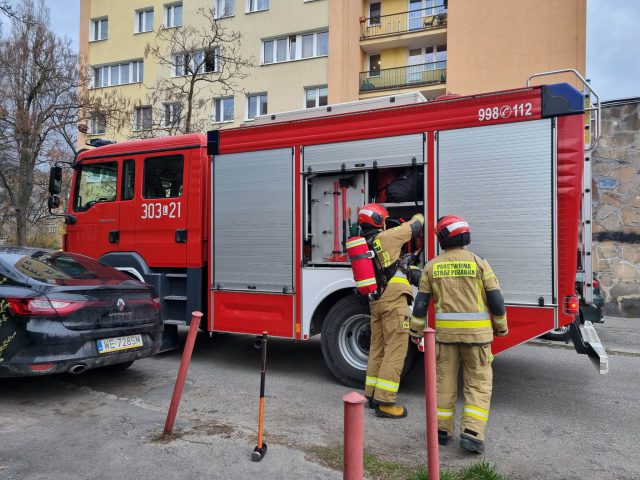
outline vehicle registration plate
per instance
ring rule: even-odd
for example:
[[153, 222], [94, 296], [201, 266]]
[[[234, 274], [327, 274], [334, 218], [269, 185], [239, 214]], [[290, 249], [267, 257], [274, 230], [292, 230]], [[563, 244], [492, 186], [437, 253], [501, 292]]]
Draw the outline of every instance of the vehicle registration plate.
[[135, 348], [142, 347], [143, 343], [141, 335], [133, 335], [97, 340], [97, 345], [98, 353], [106, 353]]

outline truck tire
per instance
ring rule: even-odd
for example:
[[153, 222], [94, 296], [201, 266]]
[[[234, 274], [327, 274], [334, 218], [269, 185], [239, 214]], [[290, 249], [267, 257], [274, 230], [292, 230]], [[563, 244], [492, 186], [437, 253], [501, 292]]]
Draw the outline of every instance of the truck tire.
[[567, 341], [569, 337], [569, 325], [567, 325], [557, 329], [549, 331], [540, 337], [541, 338], [554, 341]]
[[[326, 316], [322, 327], [321, 340], [322, 351], [325, 363], [330, 371], [340, 382], [349, 387], [354, 388], [364, 389], [369, 348], [370, 344], [370, 313], [368, 303], [353, 294], [339, 300], [329, 311]], [[417, 359], [417, 348], [408, 340], [409, 344], [407, 356], [401, 377], [404, 377], [413, 367]]]

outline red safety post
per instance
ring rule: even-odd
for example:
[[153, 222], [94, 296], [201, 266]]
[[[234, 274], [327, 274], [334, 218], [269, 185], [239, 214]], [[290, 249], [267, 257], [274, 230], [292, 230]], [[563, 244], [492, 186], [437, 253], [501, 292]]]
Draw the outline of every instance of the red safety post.
[[437, 394], [436, 371], [435, 330], [431, 328], [425, 328], [423, 332], [425, 368], [425, 382], [426, 416], [427, 452], [428, 476], [429, 480], [440, 480], [439, 455], [437, 413]]
[[192, 354], [199, 325], [203, 314], [198, 311], [193, 312], [189, 331], [183, 351], [183, 354], [175, 386], [164, 429], [163, 435], [167, 436], [172, 434], [172, 432], [179, 404]]
[[355, 392], [351, 392], [342, 397], [344, 404], [344, 453], [343, 476], [343, 480], [362, 480], [364, 475], [364, 405], [366, 401], [365, 397]]

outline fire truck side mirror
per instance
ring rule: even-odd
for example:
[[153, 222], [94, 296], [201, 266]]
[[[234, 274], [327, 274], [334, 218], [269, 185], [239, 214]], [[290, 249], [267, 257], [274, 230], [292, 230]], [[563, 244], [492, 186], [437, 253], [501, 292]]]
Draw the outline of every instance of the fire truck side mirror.
[[[61, 193], [62, 185], [62, 168], [58, 166], [53, 166], [55, 167], [51, 167], [49, 181], [49, 193], [52, 195], [56, 195]], [[51, 202], [51, 197], [48, 201]], [[59, 205], [59, 199], [58, 202]]]
[[49, 210], [54, 210], [59, 208], [61, 203], [60, 198], [56, 195], [51, 195], [48, 199], [48, 206]]

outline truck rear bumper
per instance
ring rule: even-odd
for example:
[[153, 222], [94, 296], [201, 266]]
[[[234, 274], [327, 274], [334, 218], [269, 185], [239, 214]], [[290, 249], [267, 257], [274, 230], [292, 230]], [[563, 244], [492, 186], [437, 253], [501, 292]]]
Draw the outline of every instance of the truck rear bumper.
[[574, 323], [570, 324], [570, 335], [577, 353], [588, 355], [590, 359], [600, 374], [604, 374], [608, 373], [609, 365], [608, 360], [608, 356], [597, 334], [592, 322], [585, 320], [583, 324]]

